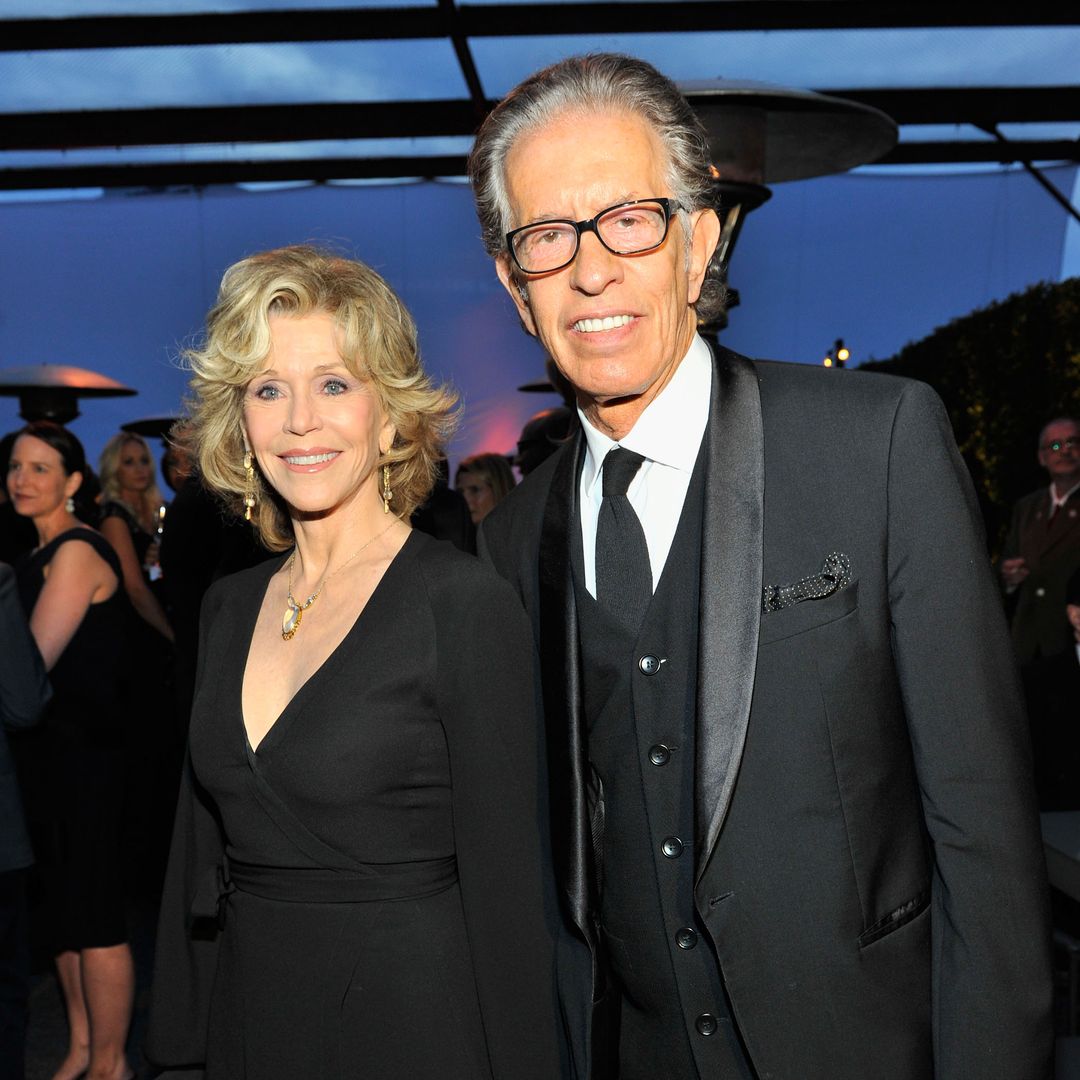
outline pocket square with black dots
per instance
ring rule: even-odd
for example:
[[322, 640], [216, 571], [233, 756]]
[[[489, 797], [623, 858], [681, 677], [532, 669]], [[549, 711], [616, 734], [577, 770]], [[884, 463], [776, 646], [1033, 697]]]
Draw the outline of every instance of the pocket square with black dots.
[[822, 599], [830, 596], [849, 585], [852, 579], [850, 559], [844, 553], [834, 552], [826, 557], [819, 572], [790, 585], [765, 585], [762, 591], [762, 614], [776, 612], [803, 601]]

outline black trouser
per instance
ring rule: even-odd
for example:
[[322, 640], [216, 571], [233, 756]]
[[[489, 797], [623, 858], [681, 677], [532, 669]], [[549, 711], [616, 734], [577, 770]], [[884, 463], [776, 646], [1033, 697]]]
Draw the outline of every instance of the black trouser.
[[0, 1080], [24, 1080], [24, 1048], [27, 1018], [27, 1005], [30, 961], [29, 956], [25, 869], [0, 872]]

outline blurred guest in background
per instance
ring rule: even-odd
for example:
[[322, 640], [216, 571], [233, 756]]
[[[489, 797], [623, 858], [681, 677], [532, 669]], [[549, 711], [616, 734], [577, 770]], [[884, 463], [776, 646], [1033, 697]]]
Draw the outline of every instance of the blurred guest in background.
[[1073, 637], [1064, 615], [1066, 582], [1080, 567], [1080, 422], [1072, 418], [1060, 418], [1050, 421], [1038, 435], [1038, 461], [1046, 471], [1051, 483], [1019, 500], [1014, 509], [999, 568], [1011, 611], [1011, 633], [1018, 659], [1023, 667], [1038, 658], [1059, 655], [1069, 650]]
[[162, 532], [160, 554], [163, 590], [169, 619], [174, 631], [174, 667], [177, 731], [180, 747], [185, 742], [194, 691], [197, 654], [199, 614], [204, 594], [215, 580], [255, 565], [274, 554], [262, 546], [254, 529], [205, 487], [198, 472], [192, 445], [193, 430], [190, 422], [182, 419], [169, 433], [170, 450], [188, 469], [168, 510]]
[[478, 525], [515, 486], [515, 480], [509, 463], [503, 455], [492, 453], [479, 453], [463, 459], [459, 464], [455, 478], [455, 487], [465, 498], [473, 525]]
[[1035, 661], [1024, 670], [1025, 688], [1029, 704], [1036, 786], [1041, 811], [1080, 811], [1080, 570], [1069, 579], [1065, 589], [1063, 617], [1072, 639], [1068, 648], [1060, 654]]
[[117, 551], [123, 571], [125, 591], [137, 613], [166, 639], [172, 642], [173, 632], [160, 602], [151, 588], [150, 568], [159, 563], [158, 532], [165, 504], [154, 478], [153, 460], [145, 440], [136, 434], [122, 432], [112, 437], [106, 444], [99, 461], [101, 492], [101, 531]]
[[532, 646], [525, 614], [509, 589], [476, 560], [409, 528], [409, 515], [427, 494], [454, 415], [455, 398], [420, 368], [414, 322], [386, 283], [367, 266], [307, 246], [254, 255], [233, 266], [224, 277], [203, 348], [191, 354], [199, 467], [204, 480], [254, 522], [266, 545], [283, 556], [217, 583], [205, 596], [189, 755], [162, 910], [147, 1049], [152, 1060], [172, 1068], [202, 1067], [213, 1078], [433, 1080], [551, 1080], [556, 1076], [551, 940], [543, 912], [535, 702], [531, 681]]
[[[102, 493], [100, 530], [119, 555], [125, 592], [139, 618], [128, 632], [130, 647], [126, 654], [131, 688], [126, 745], [124, 840], [131, 884], [156, 898], [164, 871], [179, 772], [174, 723], [172, 643], [175, 635], [161, 600], [159, 533], [166, 515], [162, 495], [154, 479], [153, 459], [146, 441], [136, 433], [120, 432], [106, 443], [99, 460]], [[148, 624], [158, 633], [146, 633], [144, 624]]]
[[535, 470], [578, 430], [579, 425], [576, 412], [570, 407], [564, 405], [544, 409], [533, 415], [525, 424], [519, 436], [514, 462], [523, 478]]
[[0, 668], [0, 862], [0, 1079], [23, 1080], [29, 965], [26, 887], [25, 875], [34, 858], [25, 826], [21, 799], [6, 732], [28, 728], [35, 723], [50, 693], [41, 656], [30, 634], [18, 596], [14, 574], [9, 565], [0, 562], [0, 636], [4, 660]]
[[178, 493], [186, 481], [195, 472], [195, 462], [183, 438], [183, 433], [186, 429], [185, 422], [181, 420], [174, 424], [165, 442], [166, 448], [161, 460], [161, 472], [166, 483], [174, 493]]
[[469, 508], [462, 494], [449, 486], [449, 462], [443, 456], [438, 463], [434, 487], [425, 501], [411, 515], [411, 526], [438, 539], [448, 541], [460, 550], [476, 555], [476, 529], [471, 519]]
[[123, 1051], [132, 1008], [133, 968], [126, 932], [119, 837], [123, 797], [124, 641], [130, 616], [118, 556], [106, 539], [74, 517], [75, 499], [87, 467], [81, 443], [63, 427], [40, 420], [19, 432], [10, 459], [7, 486], [17, 512], [33, 521], [40, 546], [18, 567], [18, 591], [34, 638], [50, 676], [54, 693], [38, 737], [25, 744], [28, 815], [41, 869], [47, 920], [69, 1024], [69, 1052], [53, 1079], [123, 1080], [132, 1075]]
[[[36, 543], [36, 532], [29, 520], [17, 514], [7, 494], [6, 485], [0, 482], [0, 561], [15, 564], [21, 556], [32, 549]], [[18, 432], [11, 432], [0, 438], [0, 478], [6, 478], [11, 451]]]

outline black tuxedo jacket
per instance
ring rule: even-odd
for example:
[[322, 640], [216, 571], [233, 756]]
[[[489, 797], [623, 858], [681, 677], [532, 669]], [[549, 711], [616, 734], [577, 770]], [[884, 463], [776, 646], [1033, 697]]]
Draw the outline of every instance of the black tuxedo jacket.
[[[970, 485], [940, 401], [925, 384], [882, 376], [749, 360], [721, 351], [715, 370], [707, 442], [707, 493], [702, 537], [695, 768], [695, 902], [718, 956], [739, 1028], [758, 1075], [776, 1080], [1034, 1080], [1049, 1075], [1052, 1044], [1046, 886], [1024, 719], [1008, 640]], [[481, 550], [521, 594], [537, 636], [551, 775], [553, 848], [568, 921], [581, 941], [595, 947], [595, 900], [589, 850], [589, 769], [570, 553], [584, 440], [580, 433], [503, 502], [483, 524]], [[762, 614], [762, 589], [814, 575], [834, 551], [848, 556], [852, 581], [831, 595]], [[578, 1071], [587, 1070], [590, 1015], [579, 985], [587, 970], [562, 979]]]

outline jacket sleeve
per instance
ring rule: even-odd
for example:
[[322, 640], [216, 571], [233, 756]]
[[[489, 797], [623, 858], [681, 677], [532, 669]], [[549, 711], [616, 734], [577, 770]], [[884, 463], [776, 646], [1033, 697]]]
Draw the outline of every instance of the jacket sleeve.
[[527, 618], [508, 585], [477, 565], [469, 575], [471, 584], [451, 603], [435, 603], [437, 632], [439, 705], [449, 746], [455, 839], [461, 894], [494, 1080], [551, 1080], [561, 1075], [556, 1048], [556, 1007], [551, 912], [544, 912], [542, 874], [549, 871], [537, 782], [542, 769], [537, 746], [539, 729], [533, 683], [533, 646]]
[[16, 590], [14, 572], [5, 564], [0, 564], [0, 639], [3, 643], [4, 657], [3, 676], [0, 680], [0, 721], [9, 729], [25, 728], [34, 724], [51, 694], [42, 658], [29, 630]]
[[1052, 1049], [1050, 947], [1046, 874], [1031, 774], [1027, 727], [1013, 657], [967, 471], [957, 453], [945, 412], [936, 395], [921, 383], [907, 386], [895, 412], [889, 458], [888, 497], [888, 581], [893, 647], [933, 859], [932, 902], [932, 1011], [935, 1075], [939, 1080], [1043, 1078], [1050, 1076]]
[[[205, 1057], [211, 995], [217, 964], [219, 927], [212, 908], [218, 895], [224, 854], [223, 832], [211, 800], [194, 777], [189, 756], [185, 762], [159, 919], [146, 1050], [149, 1061], [170, 1071], [163, 1075], [178, 1080], [199, 1077]], [[217, 609], [220, 590], [211, 589], [203, 605], [200, 636], [199, 683], [205, 677], [208, 630]]]

